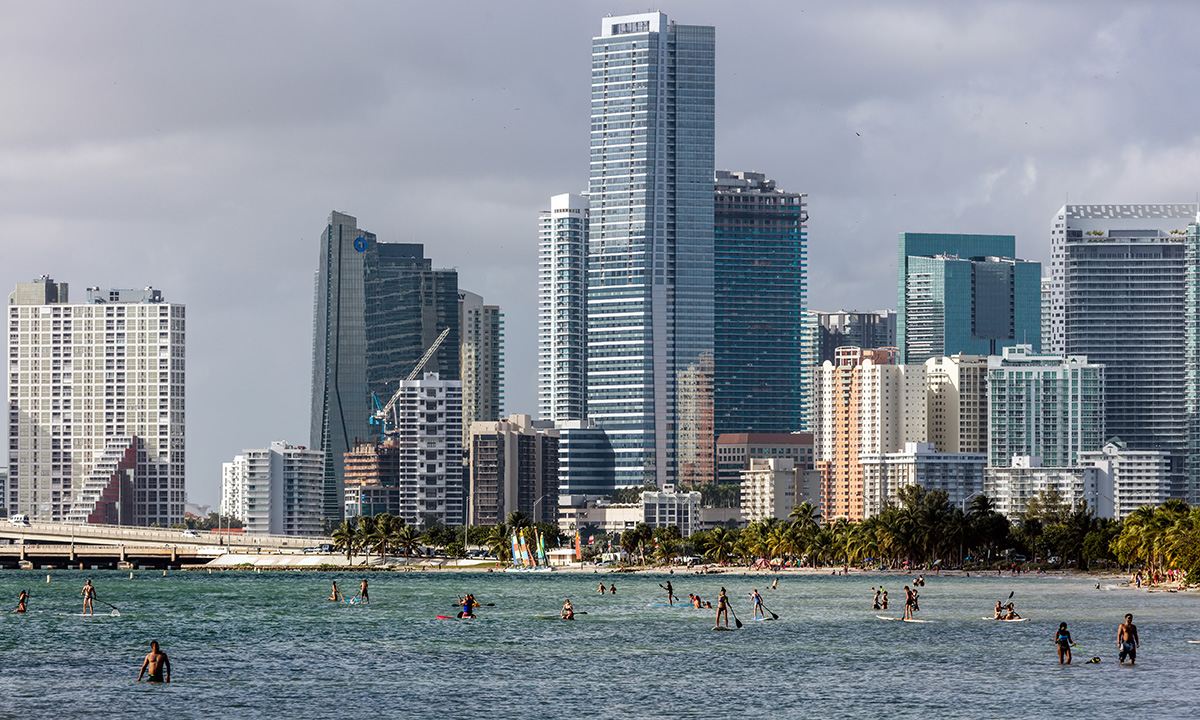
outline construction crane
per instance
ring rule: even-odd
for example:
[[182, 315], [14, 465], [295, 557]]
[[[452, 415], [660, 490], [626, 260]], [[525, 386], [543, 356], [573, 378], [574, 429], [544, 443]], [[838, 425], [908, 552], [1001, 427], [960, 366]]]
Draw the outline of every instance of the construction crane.
[[[394, 431], [395, 423], [394, 409], [404, 388], [402, 384], [385, 405], [381, 405], [378, 396], [372, 391], [372, 399], [375, 406], [375, 411], [368, 420], [370, 426], [379, 425], [380, 441], [384, 440], [390, 431]], [[449, 334], [451, 328], [447, 327], [443, 330], [426, 351], [405, 380], [410, 381], [417, 379], [426, 364], [433, 358], [441, 344]], [[389, 431], [389, 419], [391, 428]]]

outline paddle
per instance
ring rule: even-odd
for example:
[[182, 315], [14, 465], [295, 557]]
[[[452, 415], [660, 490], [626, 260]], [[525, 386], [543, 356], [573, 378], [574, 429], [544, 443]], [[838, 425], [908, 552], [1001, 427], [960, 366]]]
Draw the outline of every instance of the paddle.
[[[491, 603], [483, 604], [475, 603], [473, 607], [494, 607], [496, 603]], [[452, 603], [453, 606], [461, 607], [462, 603], [460, 602], [458, 603]]]
[[111, 614], [115, 616], [120, 616], [119, 610], [113, 605], [104, 601], [100, 601], [98, 598], [94, 597], [93, 598], [94, 601], [99, 602], [110, 607], [113, 611]]
[[773, 620], [777, 620], [779, 619], [778, 615], [769, 609], [765, 604], [761, 604], [764, 609], [765, 610], [771, 615]]
[[732, 605], [726, 601], [727, 611], [734, 617], [736, 628], [740, 629], [743, 627], [743, 623], [739, 620], [735, 614], [732, 609]]

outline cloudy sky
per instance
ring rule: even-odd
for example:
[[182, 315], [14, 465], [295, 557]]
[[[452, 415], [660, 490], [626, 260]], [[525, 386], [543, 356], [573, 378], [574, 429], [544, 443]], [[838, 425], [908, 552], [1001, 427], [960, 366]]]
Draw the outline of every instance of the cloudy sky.
[[[35, 3], [0, 0], [0, 291], [45, 273], [70, 284], [77, 302], [87, 286], [157, 288], [188, 307], [188, 487], [192, 501], [217, 502], [221, 461], [272, 440], [308, 443], [313, 284], [319, 235], [332, 208], [349, 213], [385, 241], [422, 241], [436, 265], [458, 267], [461, 285], [502, 306], [507, 316], [508, 411], [536, 412], [536, 216], [554, 193], [584, 190], [587, 181], [590, 45], [604, 15], [645, 11], [647, 6], [589, 2], [171, 2]], [[717, 168], [764, 171], [785, 189], [809, 193], [809, 306], [817, 310], [894, 308], [896, 235], [900, 231], [1013, 233], [1025, 258], [1047, 262], [1049, 220], [1062, 203], [1194, 202], [1200, 189], [1200, 63], [1194, 51], [1200, 6], [1185, 2], [728, 2], [682, 1], [660, 8], [678, 22], [717, 27]]]

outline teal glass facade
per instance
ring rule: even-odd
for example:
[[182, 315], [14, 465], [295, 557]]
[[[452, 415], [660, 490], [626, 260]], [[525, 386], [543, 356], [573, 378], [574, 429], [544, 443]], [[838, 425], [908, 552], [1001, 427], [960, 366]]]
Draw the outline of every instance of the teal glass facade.
[[1194, 506], [1200, 504], [1200, 219], [1188, 225], [1186, 237], [1185, 310], [1184, 321], [1185, 343], [1185, 392], [1187, 427], [1186, 483], [1187, 501]]
[[714, 422], [716, 435], [727, 433], [787, 433], [801, 431], [807, 411], [804, 378], [807, 239], [804, 224], [806, 216], [804, 194], [779, 191], [762, 174], [717, 172], [714, 225]]
[[695, 428], [704, 421], [680, 416], [677, 387], [683, 377], [692, 395], [686, 408], [711, 408], [711, 402], [696, 401], [695, 393], [710, 395], [713, 340], [713, 218], [715, 35], [713, 27], [672, 24], [662, 12], [604, 18], [601, 35], [593, 39], [589, 193], [587, 403], [589, 418], [608, 433], [615, 459], [615, 485], [624, 487], [666, 483], [675, 478], [679, 426]]
[[898, 292], [897, 339], [902, 363], [915, 364], [931, 358], [963, 353], [986, 355], [999, 354], [1004, 347], [1019, 343], [1031, 345], [1036, 353], [1041, 351], [1041, 264], [1015, 259], [1015, 237], [1006, 236], [901, 233], [900, 238], [900, 272]]

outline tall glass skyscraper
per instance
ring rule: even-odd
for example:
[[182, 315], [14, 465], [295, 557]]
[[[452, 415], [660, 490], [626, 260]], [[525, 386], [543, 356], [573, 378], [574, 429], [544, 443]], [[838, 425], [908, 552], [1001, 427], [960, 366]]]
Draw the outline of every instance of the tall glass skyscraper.
[[1088, 357], [1089, 361], [1106, 365], [1106, 410], [1108, 435], [1123, 439], [1130, 449], [1171, 452], [1175, 495], [1185, 495], [1184, 457], [1187, 451], [1186, 388], [1186, 237], [1189, 223], [1196, 219], [1197, 204], [1155, 204], [1151, 205], [1065, 205], [1053, 216], [1051, 232], [1051, 351]]
[[1036, 352], [1041, 346], [1041, 264], [1015, 259], [1015, 240], [1014, 236], [900, 233], [897, 338], [902, 363], [921, 363], [930, 358], [962, 353], [987, 355], [998, 354], [1005, 345], [1031, 344]]
[[803, 193], [783, 192], [761, 172], [716, 172], [714, 238], [714, 339], [715, 433], [785, 433], [801, 431], [808, 398], [803, 392], [805, 367], [798, 361], [804, 354], [803, 331], [806, 296], [806, 209]]
[[[588, 413], [613, 441], [617, 486], [661, 485], [677, 477], [680, 433], [696, 439], [711, 422], [713, 337], [714, 27], [677, 25], [660, 12], [603, 18], [600, 36], [593, 38], [588, 271]], [[689, 441], [683, 454], [696, 452]]]
[[424, 371], [437, 372], [444, 381], [460, 379], [457, 271], [433, 269], [420, 244], [379, 243], [374, 234], [358, 228], [355, 217], [333, 211], [323, 233], [315, 286], [313, 372], [310, 447], [324, 452], [323, 517], [336, 520], [343, 516], [344, 453], [353, 448], [356, 439], [369, 439], [379, 431], [369, 427], [368, 419], [373, 412], [372, 391], [385, 403], [444, 328], [452, 330]]
[[1186, 237], [1185, 310], [1186, 393], [1187, 440], [1186, 487], [1189, 505], [1200, 505], [1200, 213], [1188, 226]]

